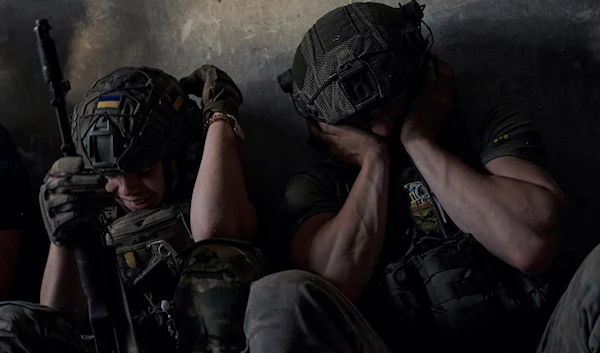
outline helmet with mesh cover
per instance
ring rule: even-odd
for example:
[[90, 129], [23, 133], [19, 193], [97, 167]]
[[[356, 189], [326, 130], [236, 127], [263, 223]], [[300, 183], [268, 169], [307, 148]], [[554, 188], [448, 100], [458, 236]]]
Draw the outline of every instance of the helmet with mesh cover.
[[372, 109], [381, 101], [392, 97], [413, 83], [421, 72], [429, 52], [428, 40], [421, 35], [421, 26], [424, 7], [413, 1], [399, 8], [393, 8], [384, 4], [372, 3], [355, 3], [335, 9], [324, 16], [306, 33], [297, 49], [291, 69], [277, 78], [283, 90], [290, 94], [300, 115], [330, 124], [345, 123], [362, 112]]
[[160, 70], [149, 68], [131, 68], [127, 67], [118, 69], [97, 81], [75, 107], [71, 122], [72, 135], [78, 152], [90, 166], [107, 175], [141, 171], [165, 159], [174, 153], [187, 147], [186, 118], [188, 108], [193, 103], [176, 79]]

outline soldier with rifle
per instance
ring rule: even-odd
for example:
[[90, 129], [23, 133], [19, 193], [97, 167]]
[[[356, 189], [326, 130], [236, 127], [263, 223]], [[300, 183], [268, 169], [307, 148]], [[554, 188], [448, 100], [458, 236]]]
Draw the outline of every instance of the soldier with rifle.
[[[45, 225], [52, 243], [41, 291], [41, 305], [18, 302], [1, 303], [2, 334], [0, 338], [0, 349], [4, 352], [197, 352], [204, 351], [241, 352], [247, 345], [242, 326], [251, 283], [265, 275], [265, 266], [261, 253], [250, 242], [257, 233], [256, 213], [247, 196], [238, 150], [244, 136], [239, 121], [238, 107], [242, 102], [242, 95], [234, 82], [226, 73], [211, 65], [205, 65], [179, 81], [160, 70], [148, 68], [121, 68], [98, 80], [77, 104], [70, 119], [66, 115], [64, 96], [69, 87], [63, 80], [47, 22], [39, 21], [36, 30], [44, 75], [51, 87], [52, 103], [57, 112], [65, 156], [54, 162], [40, 190], [39, 198]], [[90, 319], [93, 343], [82, 339], [86, 316]], [[190, 98], [189, 93], [202, 97], [202, 109]]]

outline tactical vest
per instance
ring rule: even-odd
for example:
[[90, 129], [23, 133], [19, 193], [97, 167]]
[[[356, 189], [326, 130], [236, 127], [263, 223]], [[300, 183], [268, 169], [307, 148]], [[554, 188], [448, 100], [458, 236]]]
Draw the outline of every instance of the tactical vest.
[[172, 314], [174, 292], [179, 280], [181, 263], [177, 255], [193, 243], [188, 227], [189, 204], [164, 206], [155, 209], [134, 211], [118, 219], [108, 226], [107, 244], [115, 249], [118, 270], [123, 286], [138, 346], [140, 352], [152, 351], [171, 352], [176, 351], [176, 334]]
[[[418, 173], [415, 168], [407, 168], [390, 179], [390, 198], [390, 204], [409, 208], [412, 215], [412, 224], [404, 234], [389, 234], [391, 227], [389, 223], [402, 218], [398, 213], [388, 217], [386, 243], [403, 242], [400, 253], [395, 254], [395, 258], [379, 265], [359, 306], [373, 309], [365, 309], [367, 317], [389, 345], [411, 352], [427, 352], [442, 348], [449, 353], [452, 346], [478, 346], [477, 338], [489, 348], [507, 338], [499, 331], [511, 327], [516, 327], [522, 319], [542, 311], [547, 301], [549, 286], [539, 278], [526, 275], [495, 257], [470, 235], [462, 232], [453, 224]], [[357, 176], [346, 168], [328, 161], [320, 164], [333, 171], [338, 184], [339, 199], [345, 201]], [[443, 347], [437, 346], [436, 339], [444, 343]]]

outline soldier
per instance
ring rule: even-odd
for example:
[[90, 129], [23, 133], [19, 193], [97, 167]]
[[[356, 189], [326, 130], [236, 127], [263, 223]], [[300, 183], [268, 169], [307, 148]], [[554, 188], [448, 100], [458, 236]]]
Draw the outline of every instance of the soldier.
[[[87, 314], [85, 295], [80, 284], [73, 244], [96, 235], [82, 232], [83, 226], [92, 224], [101, 232], [103, 223], [107, 223], [106, 241], [115, 251], [118, 268], [140, 352], [193, 352], [205, 351], [240, 352], [247, 346], [242, 324], [251, 283], [266, 274], [261, 252], [250, 244], [257, 231], [256, 215], [247, 195], [238, 153], [238, 144], [245, 138], [239, 122], [238, 106], [242, 103], [242, 94], [229, 76], [214, 66], [205, 65], [180, 82], [160, 70], [145, 68], [122, 68], [99, 80], [77, 104], [72, 119], [72, 134], [80, 157], [62, 157], [54, 163], [40, 191], [40, 202], [46, 227], [52, 244], [41, 291], [41, 306], [25, 303], [3, 303], [3, 333], [0, 337], [2, 351], [46, 352], [49, 347], [63, 351], [85, 351], [79, 335]], [[203, 129], [206, 134], [204, 149], [194, 133]], [[189, 94], [201, 96], [203, 109], [201, 113]], [[202, 154], [200, 166], [196, 163]]]
[[[321, 275], [356, 305], [386, 342], [395, 350], [411, 352], [432, 351], [492, 351], [503, 349], [544, 329], [535, 319], [543, 317], [550, 293], [547, 283], [540, 275], [547, 269], [557, 251], [563, 198], [560, 188], [545, 168], [545, 151], [538, 133], [517, 109], [501, 106], [463, 108], [453, 100], [453, 72], [443, 60], [431, 56], [429, 42], [421, 33], [423, 8], [413, 1], [397, 9], [378, 3], [356, 3], [333, 10], [318, 21], [305, 35], [296, 52], [291, 70], [279, 78], [283, 89], [290, 94], [299, 113], [306, 118], [311, 138], [333, 158], [301, 171], [289, 181], [282, 206], [282, 218], [285, 225], [292, 267]], [[338, 302], [340, 295], [334, 292], [327, 303]], [[308, 278], [311, 284], [318, 287], [321, 280]]]

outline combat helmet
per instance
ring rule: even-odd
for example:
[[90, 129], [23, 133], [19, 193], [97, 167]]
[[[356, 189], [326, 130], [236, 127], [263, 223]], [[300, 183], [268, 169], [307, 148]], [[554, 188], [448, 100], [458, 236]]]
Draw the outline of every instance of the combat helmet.
[[71, 131], [78, 153], [84, 157], [86, 164], [106, 175], [113, 175], [144, 170], [187, 146], [186, 125], [187, 111], [192, 101], [176, 79], [160, 70], [149, 68], [133, 68], [127, 67], [118, 69], [97, 81], [77, 104], [71, 119]]
[[347, 123], [360, 112], [372, 110], [378, 103], [392, 97], [415, 82], [420, 74], [428, 57], [432, 42], [431, 32], [427, 38], [423, 37], [421, 30], [424, 7], [413, 1], [398, 8], [376, 3], [355, 3], [335, 9], [324, 16], [306, 33], [296, 51], [291, 69], [279, 76], [278, 80], [284, 92], [290, 93], [299, 114], [305, 117], [330, 124]]

